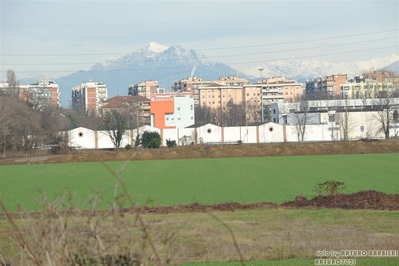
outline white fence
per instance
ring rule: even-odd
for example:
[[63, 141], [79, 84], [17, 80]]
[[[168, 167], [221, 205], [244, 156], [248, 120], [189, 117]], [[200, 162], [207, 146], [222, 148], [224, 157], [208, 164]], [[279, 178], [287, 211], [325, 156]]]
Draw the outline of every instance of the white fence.
[[[208, 124], [197, 128], [169, 129], [160, 129], [148, 126], [140, 127], [138, 132], [141, 134], [145, 131], [155, 131], [161, 134], [161, 145], [166, 147], [166, 140], [175, 140], [178, 146], [194, 144], [229, 144], [241, 142], [244, 143], [267, 143], [290, 142], [298, 142], [298, 136], [295, 126], [267, 123], [257, 126], [227, 127], [220, 127], [212, 124]], [[83, 127], [79, 127], [66, 132], [61, 133], [68, 136], [68, 141], [70, 146], [79, 147], [82, 149], [96, 149], [115, 148], [107, 131], [94, 131]], [[304, 137], [304, 141], [327, 141], [340, 140], [340, 132], [338, 127], [333, 127], [327, 124], [319, 125], [307, 125]], [[137, 129], [132, 130], [128, 130], [122, 138], [121, 147], [128, 145], [134, 146], [135, 140], [137, 137]]]

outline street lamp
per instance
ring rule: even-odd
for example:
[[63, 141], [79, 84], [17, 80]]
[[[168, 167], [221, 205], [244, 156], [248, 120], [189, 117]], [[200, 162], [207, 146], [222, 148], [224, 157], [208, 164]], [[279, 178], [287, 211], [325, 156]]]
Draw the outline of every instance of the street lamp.
[[261, 116], [262, 114], [261, 120], [262, 124], [264, 121], [264, 115], [263, 100], [263, 91], [262, 84], [263, 86], [263, 81], [262, 70], [263, 72], [264, 68], [259, 68], [258, 70], [260, 71], [261, 81], [260, 91], [261, 93]]

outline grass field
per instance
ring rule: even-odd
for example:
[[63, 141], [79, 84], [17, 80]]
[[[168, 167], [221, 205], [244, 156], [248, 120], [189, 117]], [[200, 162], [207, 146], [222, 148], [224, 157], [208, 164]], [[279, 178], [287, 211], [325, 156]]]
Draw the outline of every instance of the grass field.
[[[249, 203], [254, 202], [272, 202], [279, 203], [294, 199], [295, 195], [302, 195], [308, 198], [315, 196], [313, 187], [318, 183], [330, 180], [345, 182], [347, 188], [344, 192], [349, 193], [365, 190], [376, 190], [387, 193], [399, 193], [399, 154], [360, 154], [352, 155], [302, 156], [280, 157], [203, 159], [171, 160], [130, 161], [121, 175], [130, 191], [140, 205], [173, 205], [197, 202], [208, 204], [227, 202]], [[31, 199], [39, 196], [38, 188], [50, 198], [65, 192], [74, 194], [77, 206], [84, 207], [85, 200], [97, 191], [104, 201], [101, 207], [106, 208], [107, 202], [111, 202], [116, 180], [101, 162], [90, 163], [42, 164], [0, 166], [0, 196], [10, 211], [15, 211], [19, 203], [28, 210], [35, 210], [40, 207]], [[110, 167], [116, 171], [120, 169], [124, 162], [109, 162]]]

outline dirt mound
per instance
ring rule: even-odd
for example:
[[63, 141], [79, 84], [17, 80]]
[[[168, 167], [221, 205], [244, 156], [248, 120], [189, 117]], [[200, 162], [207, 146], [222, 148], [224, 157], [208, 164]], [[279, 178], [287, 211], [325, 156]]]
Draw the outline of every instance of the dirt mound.
[[332, 196], [318, 196], [308, 200], [306, 198], [299, 196], [293, 201], [283, 203], [279, 206], [286, 207], [292, 207], [296, 208], [305, 207], [331, 208], [354, 209], [361, 209], [384, 210], [399, 210], [399, 194], [386, 194], [381, 192], [370, 190], [372, 191], [363, 191], [351, 194], [343, 194]]
[[[243, 204], [232, 202], [209, 205], [196, 203], [183, 205], [171, 206], [156, 206], [152, 207], [144, 206], [139, 208], [140, 213], [147, 214], [151, 213], [156, 214], [162, 214], [188, 212], [201, 212], [224, 211], [232, 211], [245, 210], [259, 208], [268, 208], [283, 207], [302, 208], [306, 207], [325, 208], [359, 209], [382, 210], [399, 210], [399, 194], [387, 194], [376, 191], [363, 191], [351, 194], [342, 194], [334, 196], [318, 196], [308, 200], [304, 197], [297, 195], [294, 201], [285, 202], [281, 204], [266, 202]], [[120, 210], [124, 213], [131, 213], [133, 209], [127, 208]]]

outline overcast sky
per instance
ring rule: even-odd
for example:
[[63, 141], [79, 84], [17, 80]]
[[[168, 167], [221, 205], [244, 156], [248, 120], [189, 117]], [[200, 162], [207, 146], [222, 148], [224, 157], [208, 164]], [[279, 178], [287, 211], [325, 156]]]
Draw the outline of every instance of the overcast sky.
[[200, 0], [162, 1], [112, 1], [108, 0], [84, 1], [36, 1], [0, 0], [1, 15], [1, 68], [0, 79], [5, 79], [7, 69], [13, 69], [19, 79], [38, 73], [46, 73], [51, 77], [56, 78], [81, 70], [88, 70], [95, 63], [102, 62], [111, 57], [117, 57], [137, 50], [150, 42], [156, 42], [165, 46], [178, 45], [198, 51], [212, 60], [225, 63], [237, 69], [260, 65], [264, 62], [288, 59], [317, 59], [335, 62], [348, 62], [386, 56], [394, 53], [398, 55], [399, 1], [243, 1]]

